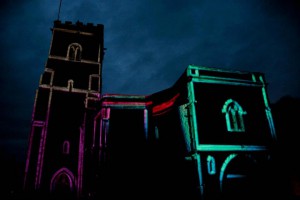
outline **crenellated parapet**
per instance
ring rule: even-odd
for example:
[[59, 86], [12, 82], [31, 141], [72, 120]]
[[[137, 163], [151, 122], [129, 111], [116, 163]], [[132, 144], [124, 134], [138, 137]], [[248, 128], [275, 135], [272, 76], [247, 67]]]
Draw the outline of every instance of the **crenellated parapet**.
[[55, 20], [54, 23], [54, 28], [62, 28], [70, 30], [77, 30], [83, 32], [92, 32], [101, 30], [102, 31], [104, 27], [104, 25], [102, 24], [96, 24], [96, 25], [92, 23], [88, 23], [84, 24], [84, 23], [78, 20], [78, 21], [74, 23], [70, 21], [67, 21], [63, 22], [59, 20]]

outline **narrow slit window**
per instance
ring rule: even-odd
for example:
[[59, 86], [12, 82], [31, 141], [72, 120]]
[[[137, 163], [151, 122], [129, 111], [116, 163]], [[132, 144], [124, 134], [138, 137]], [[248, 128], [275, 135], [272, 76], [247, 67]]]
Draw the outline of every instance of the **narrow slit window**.
[[212, 175], [216, 174], [216, 169], [215, 158], [212, 156], [208, 155], [207, 160], [207, 169], [209, 174]]
[[155, 139], [158, 140], [159, 138], [159, 130], [157, 126], [155, 126]]
[[70, 92], [73, 90], [74, 85], [74, 81], [71, 79], [69, 80], [68, 81], [68, 88]]
[[63, 154], [67, 154], [65, 155], [69, 154], [70, 148], [70, 142], [68, 141], [64, 141], [63, 146]]
[[227, 131], [232, 132], [245, 132], [244, 120], [244, 116], [246, 113], [239, 104], [235, 101], [231, 99], [230, 99], [226, 101], [222, 109], [222, 113], [226, 114], [225, 115], [225, 119], [227, 128]]

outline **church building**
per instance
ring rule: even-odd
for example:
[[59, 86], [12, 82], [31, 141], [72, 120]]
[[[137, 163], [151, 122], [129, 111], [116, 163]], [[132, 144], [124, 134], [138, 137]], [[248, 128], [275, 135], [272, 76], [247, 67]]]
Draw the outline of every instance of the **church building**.
[[49, 53], [44, 71], [41, 76], [34, 101], [31, 129], [29, 136], [27, 157], [24, 178], [24, 191], [31, 196], [78, 199], [112, 199], [120, 196], [128, 198], [152, 198], [163, 197], [167, 198], [183, 196], [187, 199], [214, 199], [224, 197], [240, 197], [260, 194], [265, 191], [268, 167], [272, 161], [272, 148], [277, 140], [267, 93], [267, 84], [263, 73], [227, 70], [202, 66], [188, 65], [183, 73], [171, 87], [153, 94], [146, 95], [102, 94], [102, 63], [105, 51], [104, 44], [104, 26], [100, 24], [63, 22], [56, 20], [51, 30], [52, 36]]

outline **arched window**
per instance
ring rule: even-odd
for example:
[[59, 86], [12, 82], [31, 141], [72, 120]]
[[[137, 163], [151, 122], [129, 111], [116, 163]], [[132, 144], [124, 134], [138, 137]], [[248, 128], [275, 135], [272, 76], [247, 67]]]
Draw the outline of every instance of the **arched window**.
[[207, 158], [207, 169], [209, 174], [212, 175], [216, 174], [216, 167], [215, 160], [213, 156], [208, 155]]
[[67, 141], [64, 141], [63, 146], [63, 154], [69, 154], [70, 149], [70, 145], [69, 141], [65, 140]]
[[243, 111], [242, 107], [235, 101], [231, 99], [230, 99], [226, 101], [222, 109], [222, 113], [226, 114], [225, 115], [226, 124], [227, 128], [227, 131], [232, 132], [244, 132], [245, 130], [243, 115], [247, 114], [246, 113], [246, 111]]
[[74, 81], [71, 79], [69, 80], [68, 81], [68, 88], [70, 92], [73, 90], [74, 85]]
[[73, 43], [69, 45], [68, 48], [67, 55], [67, 59], [75, 61], [79, 61], [81, 60], [82, 46], [80, 44], [76, 43]]

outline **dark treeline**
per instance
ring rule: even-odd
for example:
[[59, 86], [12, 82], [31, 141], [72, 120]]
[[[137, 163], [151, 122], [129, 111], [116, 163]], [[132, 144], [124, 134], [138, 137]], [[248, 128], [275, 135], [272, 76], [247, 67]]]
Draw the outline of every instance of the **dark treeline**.
[[300, 110], [300, 99], [289, 96], [283, 96], [279, 101], [272, 105], [272, 110], [275, 127], [276, 131], [277, 139], [277, 143], [276, 154], [278, 159], [276, 163], [278, 165], [275, 169], [277, 170], [275, 175], [278, 175], [277, 183], [283, 187], [282, 189], [286, 189], [289, 194], [298, 199], [300, 198], [300, 149], [299, 130], [300, 122], [299, 118]]

